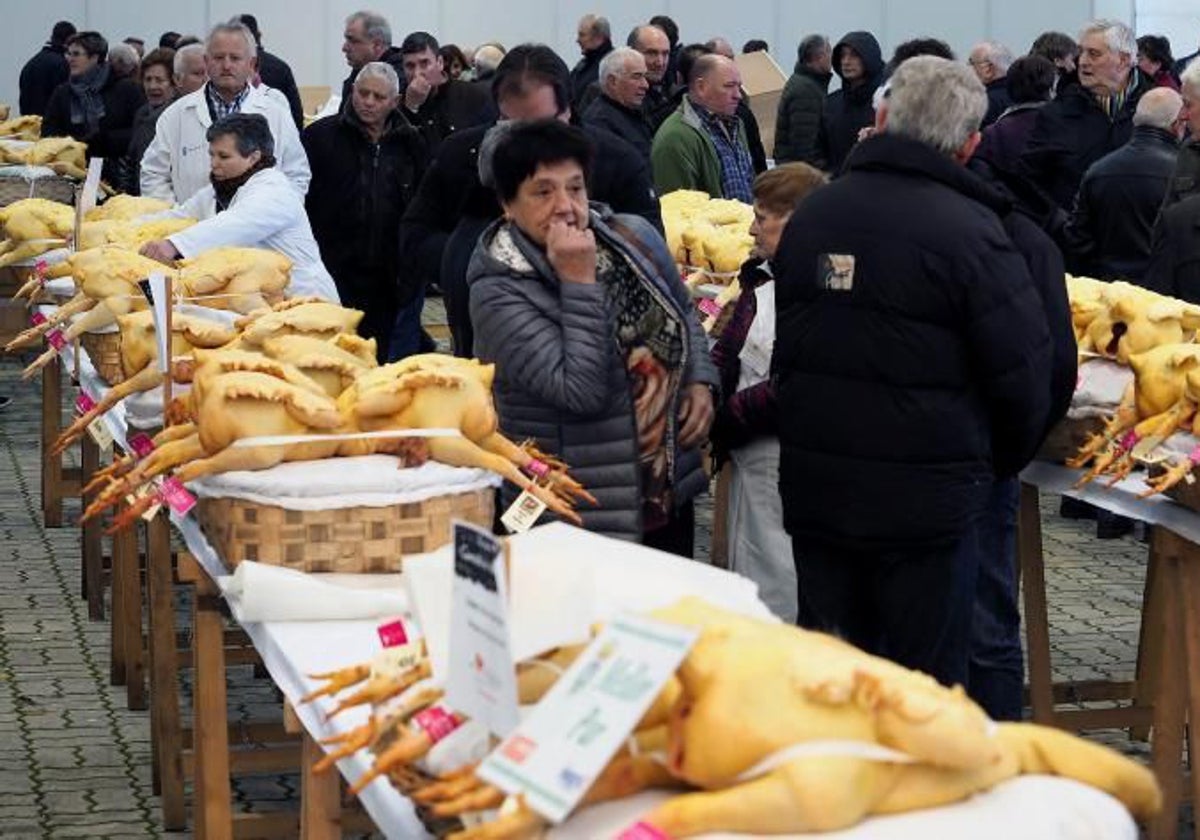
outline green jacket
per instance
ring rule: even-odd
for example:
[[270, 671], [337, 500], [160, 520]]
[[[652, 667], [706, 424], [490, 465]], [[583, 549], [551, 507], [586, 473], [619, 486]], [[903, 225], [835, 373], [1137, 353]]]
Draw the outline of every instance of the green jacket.
[[[721, 167], [716, 147], [686, 95], [679, 108], [666, 119], [656, 134], [652, 145], [651, 158], [655, 188], [660, 196], [679, 189], [700, 190], [715, 198], [724, 198]], [[747, 145], [745, 130], [739, 120], [738, 141], [743, 146]]]

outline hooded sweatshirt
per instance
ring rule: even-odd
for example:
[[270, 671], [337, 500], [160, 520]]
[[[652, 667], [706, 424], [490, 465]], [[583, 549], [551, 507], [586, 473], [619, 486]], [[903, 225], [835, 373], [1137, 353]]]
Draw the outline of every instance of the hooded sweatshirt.
[[879, 43], [870, 32], [856, 31], [847, 34], [835, 45], [832, 56], [833, 70], [842, 78], [841, 57], [845, 49], [850, 48], [860, 56], [864, 65], [864, 82], [851, 89], [847, 87], [843, 78], [843, 87], [829, 95], [823, 115], [821, 146], [828, 170], [835, 173], [840, 170], [845, 159], [855, 144], [860, 130], [874, 124], [875, 114], [872, 102], [874, 94], [882, 81], [884, 64]]

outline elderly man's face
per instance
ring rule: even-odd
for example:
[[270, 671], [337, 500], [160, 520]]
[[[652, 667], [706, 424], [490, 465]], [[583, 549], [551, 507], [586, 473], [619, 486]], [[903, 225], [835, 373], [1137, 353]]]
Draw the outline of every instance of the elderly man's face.
[[203, 55], [194, 55], [184, 59], [181, 68], [181, 73], [175, 75], [175, 83], [181, 95], [186, 95], [202, 88], [207, 80], [207, 70]]
[[1181, 90], [1183, 101], [1183, 115], [1187, 121], [1187, 125], [1193, 138], [1200, 137], [1200, 91], [1186, 85]]
[[206, 51], [205, 60], [208, 77], [219, 93], [228, 98], [235, 96], [245, 88], [254, 70], [254, 59], [251, 55], [249, 46], [245, 38], [234, 32], [220, 32], [213, 37]]
[[984, 47], [976, 47], [971, 53], [968, 61], [977, 78], [985, 85], [995, 80], [1000, 75], [994, 63], [989, 58], [988, 50]]
[[726, 116], [734, 116], [741, 98], [741, 82], [739, 69], [733, 62], [723, 61], [719, 66], [697, 81], [696, 95], [702, 106], [715, 113]]
[[605, 92], [613, 99], [628, 108], [640, 109], [649, 86], [645, 61], [639, 53], [632, 56], [624, 62], [623, 68], [614, 76], [610, 76], [604, 80]]
[[1094, 93], [1116, 93], [1125, 89], [1132, 64], [1132, 56], [1115, 51], [1111, 49], [1102, 33], [1088, 33], [1082, 40], [1078, 64], [1079, 78], [1081, 85]]
[[594, 18], [587, 16], [580, 20], [577, 32], [577, 43], [581, 51], [585, 53], [595, 49], [603, 44], [604, 40], [603, 35], [596, 31]]
[[346, 58], [348, 65], [356, 69], [379, 58], [388, 46], [368, 37], [363, 22], [359, 20], [354, 20], [345, 27], [342, 51]]
[[360, 76], [353, 85], [352, 106], [357, 116], [370, 129], [376, 129], [384, 125], [390, 113], [396, 108], [398, 101], [398, 94], [392, 91], [386, 80], [375, 77], [364, 78]]
[[647, 80], [652, 84], [661, 84], [665, 75], [670, 56], [670, 45], [667, 36], [656, 27], [646, 27], [640, 31], [638, 42], [636, 49], [641, 53], [645, 62]]

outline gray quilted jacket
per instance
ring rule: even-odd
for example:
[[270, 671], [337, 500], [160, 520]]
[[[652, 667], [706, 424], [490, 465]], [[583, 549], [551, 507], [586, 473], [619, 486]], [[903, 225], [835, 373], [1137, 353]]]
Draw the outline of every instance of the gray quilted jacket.
[[[482, 234], [468, 270], [471, 318], [475, 331], [475, 352], [480, 359], [496, 364], [494, 396], [503, 432], [517, 442], [531, 437], [547, 452], [563, 458], [574, 476], [598, 499], [599, 508], [584, 503], [579, 509], [588, 530], [635, 541], [641, 538], [641, 496], [636, 433], [629, 379], [616, 341], [613, 312], [608, 311], [603, 284], [559, 283], [542, 250], [498, 220]], [[591, 224], [597, 238], [622, 251], [644, 276], [651, 277], [690, 325], [683, 384], [702, 383], [717, 388], [720, 381], [688, 294], [660, 235], [642, 218], [625, 214], [614, 218], [640, 241], [631, 245], [609, 226], [614, 217], [605, 206], [593, 204]], [[676, 453], [674, 485], [677, 506], [693, 498], [707, 487], [698, 449]], [[506, 508], [517, 492], [507, 483], [501, 496]], [[678, 406], [670, 415], [674, 423]]]

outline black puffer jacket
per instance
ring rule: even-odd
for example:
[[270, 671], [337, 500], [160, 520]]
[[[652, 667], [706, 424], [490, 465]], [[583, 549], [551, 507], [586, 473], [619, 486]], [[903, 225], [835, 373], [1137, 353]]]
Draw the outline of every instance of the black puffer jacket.
[[879, 44], [871, 33], [863, 31], [850, 32], [833, 48], [832, 61], [834, 71], [841, 77], [840, 60], [842, 51], [848, 46], [862, 58], [866, 82], [848, 91], [845, 87], [828, 95], [822, 119], [821, 154], [829, 171], [837, 172], [856, 143], [860, 129], [873, 125], [875, 117], [872, 97], [882, 81], [884, 64]]
[[774, 158], [777, 163], [796, 161], [805, 162], [823, 169], [825, 164], [821, 157], [819, 141], [827, 91], [832, 76], [820, 73], [805, 65], [798, 62], [782, 93], [778, 107], [775, 133]]
[[592, 101], [582, 116], [582, 126], [587, 129], [598, 127], [606, 130], [628, 142], [649, 162], [654, 133], [648, 119], [642, 111], [628, 108], [605, 94], [601, 94]]
[[1142, 280], [1150, 259], [1153, 230], [1175, 169], [1179, 142], [1171, 132], [1149, 126], [1138, 126], [1129, 143], [1093, 164], [1084, 176], [1066, 232], [1068, 248], [1068, 267], [1074, 274], [1083, 274], [1107, 280], [1126, 280], [1137, 283]]
[[408, 110], [402, 103], [400, 109], [407, 120], [421, 132], [430, 151], [435, 152], [440, 143], [457, 131], [494, 120], [496, 115], [492, 101], [485, 91], [467, 82], [449, 80], [432, 92], [416, 112]]
[[142, 86], [128, 78], [118, 78], [111, 73], [100, 92], [105, 112], [94, 135], [88, 137], [85, 125], [71, 121], [71, 91], [69, 81], [58, 86], [48, 102], [42, 125], [42, 137], [67, 136], [86, 142], [88, 158], [103, 157], [105, 161], [102, 176], [109, 184], [122, 184], [127, 177], [124, 163], [130, 144], [135, 115], [146, 102]]
[[351, 306], [376, 305], [391, 307], [410, 299], [416, 290], [400, 276], [400, 262], [396, 245], [401, 217], [414, 194], [425, 164], [425, 149], [417, 132], [397, 113], [393, 112], [379, 144], [370, 141], [353, 109], [321, 119], [306, 128], [301, 137], [312, 173], [305, 204], [323, 262], [333, 277], [344, 302]]
[[1077, 84], [1071, 85], [1060, 92], [1057, 98], [1041, 108], [1021, 159], [1021, 170], [1052, 197], [1058, 205], [1069, 212], [1085, 172], [1096, 161], [1127, 143], [1132, 135], [1132, 118], [1142, 95], [1153, 87], [1140, 73], [1138, 82], [1119, 113], [1112, 120], [1088, 90]]
[[1052, 351], [1046, 313], [1028, 268], [996, 214], [1009, 208], [1001, 195], [971, 173], [920, 142], [884, 134], [861, 143], [848, 160], [845, 175], [807, 198], [797, 209], [783, 235], [776, 261], [779, 267], [777, 339], [774, 360], [781, 425], [781, 488], [786, 528], [797, 540], [856, 550], [885, 550], [951, 544], [984, 512], [995, 475], [1013, 475], [1032, 458], [1047, 428], [1051, 388]]
[[1186, 197], [1165, 208], [1155, 229], [1153, 253], [1142, 285], [1160, 293], [1200, 305], [1200, 194]]
[[1168, 193], [1164, 202], [1164, 208], [1191, 196], [1200, 193], [1200, 138], [1193, 137], [1179, 149], [1175, 170], [1172, 175]]
[[299, 131], [304, 129], [303, 106], [293, 72], [286, 61], [260, 48], [257, 57], [259, 75], [263, 83], [281, 92], [288, 101], [290, 111]]

